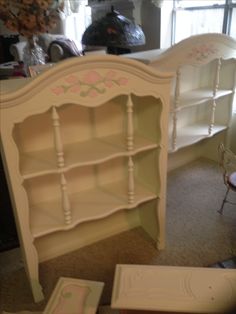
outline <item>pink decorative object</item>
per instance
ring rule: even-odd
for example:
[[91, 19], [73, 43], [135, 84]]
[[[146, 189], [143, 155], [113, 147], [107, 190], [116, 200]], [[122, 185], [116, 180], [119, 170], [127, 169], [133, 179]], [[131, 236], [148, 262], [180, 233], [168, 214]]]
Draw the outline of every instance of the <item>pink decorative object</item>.
[[118, 80], [119, 84], [120, 85], [126, 85], [128, 82], [127, 78], [121, 78]]
[[65, 286], [61, 292], [60, 295], [59, 300], [55, 308], [52, 313], [53, 314], [64, 314], [68, 313], [73, 314], [81, 314], [83, 313], [84, 305], [86, 299], [89, 293], [90, 289], [87, 287], [85, 287], [73, 284], [68, 284], [70, 285]]
[[54, 88], [53, 87], [52, 91], [54, 94], [59, 95], [64, 93], [64, 91], [63, 87], [59, 86], [58, 86]]
[[112, 79], [116, 76], [116, 72], [111, 70], [112, 71], [108, 71], [106, 77], [108, 79]]
[[90, 90], [88, 93], [89, 96], [92, 97], [92, 98], [97, 96], [98, 94], [96, 90]]
[[106, 81], [103, 83], [107, 86], [105, 87], [111, 88], [113, 86], [113, 82], [111, 81]]
[[75, 93], [77, 93], [81, 91], [81, 88], [79, 84], [74, 86], [73, 85], [70, 89], [70, 92]]
[[73, 75], [71, 75], [67, 77], [66, 76], [65, 80], [67, 83], [72, 84], [79, 82], [78, 81], [78, 80], [77, 76]]
[[122, 86], [128, 84], [128, 78], [124, 77], [118, 77], [117, 72], [110, 70], [103, 76], [96, 71], [92, 70], [82, 75], [82, 79], [74, 74], [67, 76], [64, 80], [66, 84], [65, 85], [57, 86], [50, 90], [56, 95], [60, 95], [67, 92], [74, 93], [79, 93], [81, 97], [95, 97], [106, 92], [106, 88], [111, 88], [117, 86]]
[[99, 282], [72, 278], [60, 277], [56, 286], [42, 314], [96, 314], [104, 284], [103, 282]]
[[83, 78], [83, 82], [89, 84], [89, 85], [91, 84], [95, 84], [99, 82], [103, 81], [103, 79], [100, 75], [100, 74], [95, 71], [89, 71], [89, 72], [85, 74]]
[[217, 51], [213, 44], [208, 44], [210, 45], [204, 44], [202, 44], [202, 45], [194, 47], [188, 55], [189, 58], [193, 58], [198, 60], [200, 61], [206, 59], [211, 55], [216, 53]]

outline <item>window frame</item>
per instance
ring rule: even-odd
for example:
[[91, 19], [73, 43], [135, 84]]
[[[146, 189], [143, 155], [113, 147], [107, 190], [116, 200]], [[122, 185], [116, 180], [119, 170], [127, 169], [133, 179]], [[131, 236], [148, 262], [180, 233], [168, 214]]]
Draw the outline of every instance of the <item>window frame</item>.
[[232, 17], [234, 8], [236, 11], [236, 1], [234, 0], [225, 0], [225, 4], [214, 4], [210, 5], [202, 6], [197, 5], [188, 7], [179, 7], [178, 5], [178, 1], [180, 0], [173, 0], [172, 22], [171, 41], [171, 45], [175, 44], [176, 42], [176, 25], [177, 21], [176, 16], [178, 11], [183, 10], [187, 11], [200, 10], [206, 10], [223, 9], [224, 11], [223, 15], [222, 32], [223, 34], [230, 35], [230, 33], [232, 25]]

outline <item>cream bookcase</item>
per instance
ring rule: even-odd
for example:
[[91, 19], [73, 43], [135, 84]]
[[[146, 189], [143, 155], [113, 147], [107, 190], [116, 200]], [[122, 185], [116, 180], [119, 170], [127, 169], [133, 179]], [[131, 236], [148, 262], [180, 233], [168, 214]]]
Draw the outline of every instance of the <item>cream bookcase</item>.
[[168, 138], [168, 123], [170, 92], [172, 73], [161, 73], [139, 62], [115, 56], [90, 56], [78, 58], [71, 58], [56, 65], [32, 79], [1, 81], [1, 145], [17, 226], [25, 263], [35, 301], [40, 301], [43, 297], [42, 289], [39, 281], [38, 266], [39, 262], [65, 253], [114, 234], [141, 225], [156, 242], [158, 248], [163, 248], [165, 241], [165, 211]]
[[232, 107], [235, 92], [236, 58], [236, 41], [232, 38], [226, 35], [213, 33], [197, 35], [185, 39], [166, 50], [155, 50], [133, 54], [130, 58], [137, 59], [160, 71], [174, 71], [176, 75], [172, 85], [171, 100], [171, 107], [169, 121], [169, 152], [172, 153], [180, 149], [202, 141], [228, 129], [231, 123]]

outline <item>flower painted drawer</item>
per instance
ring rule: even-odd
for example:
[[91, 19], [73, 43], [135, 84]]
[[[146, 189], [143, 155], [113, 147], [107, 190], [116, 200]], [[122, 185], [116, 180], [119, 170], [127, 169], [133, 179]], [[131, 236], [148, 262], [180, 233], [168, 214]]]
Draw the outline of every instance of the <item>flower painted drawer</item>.
[[85, 280], [70, 278], [61, 277], [58, 282], [48, 303], [43, 313], [44, 314], [94, 314], [96, 313], [100, 298], [103, 290], [104, 284], [103, 282], [100, 282]]

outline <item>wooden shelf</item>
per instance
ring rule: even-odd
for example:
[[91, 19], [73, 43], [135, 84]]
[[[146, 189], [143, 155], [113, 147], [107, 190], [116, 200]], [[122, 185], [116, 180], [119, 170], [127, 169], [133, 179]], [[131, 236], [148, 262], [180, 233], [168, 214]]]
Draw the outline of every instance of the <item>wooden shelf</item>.
[[108, 216], [118, 211], [119, 210], [136, 208], [139, 204], [158, 198], [157, 196], [139, 183], [135, 181], [135, 191], [134, 202], [128, 205], [127, 182], [123, 181], [118, 182], [87, 190], [79, 193], [75, 193], [68, 196], [72, 210], [72, 221], [69, 225], [65, 224], [62, 206], [60, 198], [46, 202], [35, 204], [30, 206], [31, 218], [31, 227], [32, 233], [35, 238], [43, 236], [59, 230], [68, 230], [81, 223], [100, 219]]
[[[194, 106], [200, 105], [213, 100], [213, 90], [209, 88], [199, 88], [201, 89], [197, 89], [181, 93], [179, 106], [176, 110], [180, 110]], [[232, 90], [218, 90], [216, 94], [215, 99], [218, 99], [225, 96], [232, 94]]]
[[103, 162], [110, 159], [120, 156], [125, 156], [134, 155], [142, 151], [156, 148], [159, 146], [150, 140], [135, 134], [134, 146], [132, 151], [127, 151], [126, 144], [126, 140], [123, 133], [105, 137], [92, 139], [88, 141], [64, 145], [63, 149], [65, 162], [65, 166], [61, 168], [57, 167], [56, 153], [54, 148], [26, 153], [22, 153], [20, 156], [20, 168], [23, 178], [27, 179], [51, 173], [59, 173], [63, 170], [65, 171], [80, 166], [84, 166]]
[[171, 143], [169, 143], [169, 153], [174, 152], [180, 149], [196, 143], [199, 142], [204, 139], [211, 137], [220, 132], [229, 128], [225, 125], [217, 125], [215, 124], [212, 130], [212, 132], [209, 136], [208, 129], [208, 123], [204, 122], [200, 123], [197, 123], [185, 126], [178, 130], [177, 131], [177, 140], [176, 149], [172, 150]]

